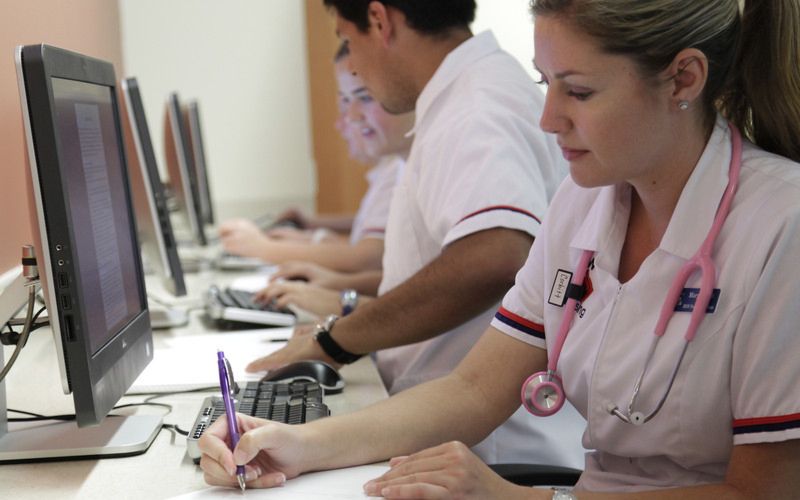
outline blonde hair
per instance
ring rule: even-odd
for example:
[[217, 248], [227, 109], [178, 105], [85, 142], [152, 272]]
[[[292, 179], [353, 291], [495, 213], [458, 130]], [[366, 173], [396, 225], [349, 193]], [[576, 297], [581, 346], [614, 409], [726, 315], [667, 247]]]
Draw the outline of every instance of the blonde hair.
[[[677, 53], [686, 48], [695, 48], [703, 52], [709, 61], [708, 79], [702, 96], [707, 121], [712, 122], [717, 111], [738, 126], [749, 139], [767, 150], [800, 162], [800, 24], [800, 2], [796, 0], [632, 0], [531, 0], [531, 10], [534, 16], [557, 16], [596, 40], [605, 52], [629, 57], [637, 63], [644, 78], [654, 78], [669, 66]], [[745, 5], [740, 13], [740, 3]]]

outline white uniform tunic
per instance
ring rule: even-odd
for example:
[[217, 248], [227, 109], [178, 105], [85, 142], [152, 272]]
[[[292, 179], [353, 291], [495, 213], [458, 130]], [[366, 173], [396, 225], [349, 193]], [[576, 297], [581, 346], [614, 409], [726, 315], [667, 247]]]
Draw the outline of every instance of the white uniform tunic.
[[[499, 48], [492, 34], [487, 32], [469, 39], [447, 56], [417, 100], [413, 144], [402, 176], [395, 190], [386, 232], [381, 294], [401, 284], [439, 256], [446, 245], [472, 233], [492, 228], [512, 228], [536, 236], [549, 200], [567, 170], [555, 144], [539, 131], [536, 125], [543, 106], [543, 96], [517, 62]], [[583, 455], [579, 436], [585, 424], [576, 412], [552, 423], [537, 422], [525, 413], [518, 414], [475, 450], [488, 462], [534, 461], [582, 467]], [[466, 354], [490, 324], [494, 306], [453, 330], [423, 342], [379, 351], [376, 355], [377, 366], [391, 394], [449, 373]], [[566, 444], [548, 449], [545, 437], [554, 436], [544, 428], [562, 425], [566, 436]], [[542, 441], [533, 445], [520, 439], [532, 432], [542, 435]]]
[[[719, 295], [714, 311], [707, 313], [686, 353], [669, 396], [659, 414], [639, 427], [624, 423], [605, 410], [610, 401], [626, 411], [636, 379], [641, 374], [661, 305], [681, 265], [693, 256], [708, 233], [728, 180], [731, 140], [725, 121], [719, 119], [709, 142], [686, 185], [659, 248], [646, 258], [635, 276], [623, 285], [617, 281], [619, 259], [629, 216], [631, 191], [628, 184], [584, 190], [567, 178], [552, 202], [547, 222], [492, 325], [518, 339], [537, 346], [552, 348], [562, 316], [562, 307], [550, 303], [557, 271], [573, 272], [582, 249], [596, 252], [588, 277], [591, 290], [579, 306], [557, 366], [568, 398], [588, 420], [583, 445], [598, 450], [587, 456], [587, 467], [579, 486], [596, 491], [623, 491], [684, 486], [723, 481], [733, 445], [800, 439], [800, 333], [800, 281], [796, 267], [800, 264], [800, 166], [744, 142], [740, 183], [729, 214], [713, 249]], [[682, 349], [690, 312], [675, 312], [650, 362], [635, 409], [648, 415], [661, 397]], [[697, 288], [701, 279], [696, 271], [684, 288]]]
[[384, 239], [393, 190], [402, 171], [404, 161], [401, 157], [394, 155], [381, 157], [378, 163], [367, 172], [368, 189], [361, 201], [357, 212], [354, 218], [350, 235], [350, 244], [354, 245], [364, 238], [371, 238]]

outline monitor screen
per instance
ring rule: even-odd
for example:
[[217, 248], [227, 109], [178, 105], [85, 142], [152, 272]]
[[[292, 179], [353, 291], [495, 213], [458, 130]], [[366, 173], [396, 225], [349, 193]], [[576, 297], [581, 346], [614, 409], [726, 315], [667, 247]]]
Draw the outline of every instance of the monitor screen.
[[206, 246], [207, 244], [197, 179], [192, 157], [189, 134], [184, 122], [179, 98], [177, 93], [172, 93], [168, 98], [166, 111], [167, 123], [165, 129], [165, 144], [168, 174], [173, 194], [176, 198], [180, 213], [184, 216], [195, 241], [198, 245]]
[[165, 191], [160, 176], [152, 144], [138, 82], [136, 78], [128, 78], [121, 81], [125, 105], [124, 110], [130, 126], [127, 133], [129, 157], [133, 160], [129, 172], [135, 211], [143, 253], [161, 280], [164, 287], [175, 296], [186, 296], [186, 287], [173, 230], [168, 211]]
[[141, 286], [136, 277], [138, 252], [127, 230], [133, 223], [127, 208], [121, 156], [110, 87], [60, 78], [51, 78], [61, 170], [69, 200], [69, 214], [72, 221], [77, 271], [77, 284], [81, 290], [90, 351], [93, 355], [138, 314], [144, 310]]
[[132, 384], [152, 358], [153, 348], [141, 262], [130, 196], [113, 67], [110, 63], [46, 45], [30, 45], [17, 49], [18, 81], [26, 135], [33, 231], [40, 275], [65, 391], [72, 392], [78, 427], [98, 425]]

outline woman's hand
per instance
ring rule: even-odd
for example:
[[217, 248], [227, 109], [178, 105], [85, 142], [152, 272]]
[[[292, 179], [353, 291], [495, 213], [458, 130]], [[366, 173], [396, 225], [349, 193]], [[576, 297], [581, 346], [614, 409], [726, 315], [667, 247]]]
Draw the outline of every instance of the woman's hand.
[[233, 219], [222, 224], [219, 229], [221, 240], [224, 250], [232, 254], [250, 257], [261, 257], [269, 243], [269, 238], [262, 232], [260, 228], [250, 221], [245, 219]]
[[260, 303], [272, 303], [279, 308], [284, 308], [290, 305], [296, 306], [321, 318], [331, 314], [341, 314], [340, 293], [336, 291], [323, 288], [306, 283], [293, 281], [275, 281], [256, 294], [254, 300]]
[[282, 279], [307, 281], [309, 284], [324, 288], [335, 290], [341, 290], [342, 280], [347, 274], [334, 271], [314, 263], [293, 261], [283, 264], [278, 269], [271, 277], [272, 281]]
[[287, 479], [295, 477], [305, 470], [300, 465], [305, 458], [305, 447], [301, 438], [302, 430], [296, 426], [272, 422], [240, 414], [236, 415], [242, 435], [235, 450], [230, 450], [227, 421], [224, 415], [206, 430], [198, 443], [202, 454], [200, 464], [206, 483], [213, 485], [238, 487], [235, 466], [245, 464], [245, 484], [251, 488], [266, 488], [282, 485]]
[[[449, 442], [406, 457], [395, 457], [390, 461], [391, 469], [382, 476], [366, 483], [364, 487], [365, 492], [371, 496], [382, 496], [388, 499], [474, 499], [478, 500], [497, 499], [531, 498], [534, 490], [518, 486], [506, 481], [496, 474], [461, 442]], [[544, 491], [542, 498], [548, 498]]]

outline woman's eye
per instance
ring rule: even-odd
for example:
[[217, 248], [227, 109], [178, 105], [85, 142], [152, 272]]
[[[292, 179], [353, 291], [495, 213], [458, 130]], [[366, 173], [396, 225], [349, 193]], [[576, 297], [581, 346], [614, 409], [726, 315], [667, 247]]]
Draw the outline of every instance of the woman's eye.
[[572, 91], [568, 91], [568, 95], [575, 98], [580, 101], [584, 101], [591, 97], [591, 95], [594, 93], [590, 91], [578, 91], [570, 90]]

